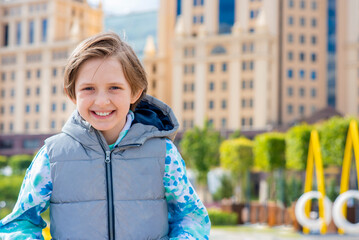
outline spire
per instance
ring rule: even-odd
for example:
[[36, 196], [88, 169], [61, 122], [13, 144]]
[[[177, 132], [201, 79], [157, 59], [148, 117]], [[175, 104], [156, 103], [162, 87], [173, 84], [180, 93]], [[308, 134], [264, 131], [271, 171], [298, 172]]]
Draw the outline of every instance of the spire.
[[175, 33], [177, 37], [183, 37], [184, 35], [184, 21], [182, 16], [179, 16], [177, 19], [176, 25], [175, 28]]
[[259, 32], [260, 31], [265, 31], [267, 28], [268, 27], [267, 22], [265, 11], [262, 9], [261, 9], [258, 15], [259, 15], [256, 22], [256, 26]]

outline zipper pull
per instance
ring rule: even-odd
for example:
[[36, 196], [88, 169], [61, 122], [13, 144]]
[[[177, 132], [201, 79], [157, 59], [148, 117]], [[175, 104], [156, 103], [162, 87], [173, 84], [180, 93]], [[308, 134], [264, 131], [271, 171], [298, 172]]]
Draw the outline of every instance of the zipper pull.
[[110, 151], [106, 151], [106, 157], [105, 161], [106, 163], [110, 163], [111, 159], [110, 156], [111, 152]]

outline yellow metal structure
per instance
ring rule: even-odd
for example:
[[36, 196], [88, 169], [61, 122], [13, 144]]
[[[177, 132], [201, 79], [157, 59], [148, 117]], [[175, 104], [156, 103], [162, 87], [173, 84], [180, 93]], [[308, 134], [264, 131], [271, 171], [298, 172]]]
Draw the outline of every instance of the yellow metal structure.
[[52, 238], [50, 233], [50, 229], [48, 225], [47, 227], [43, 229], [42, 234], [44, 238], [44, 240], [51, 240]]
[[[348, 131], [343, 160], [342, 171], [341, 178], [340, 193], [341, 194], [349, 190], [349, 179], [350, 171], [352, 156], [352, 149], [354, 149], [354, 153], [356, 162], [356, 167], [357, 177], [359, 173], [359, 146], [358, 127], [357, 122], [353, 119], [350, 123]], [[346, 216], [347, 212], [347, 208], [345, 203], [343, 206], [342, 212], [343, 210], [343, 215]], [[342, 234], [344, 233], [344, 229], [338, 229], [338, 232]], [[358, 184], [359, 187], [359, 177], [357, 178]]]
[[[321, 194], [321, 196], [318, 200], [319, 204], [319, 218], [322, 219], [323, 224], [320, 230], [320, 234], [325, 234], [327, 229], [325, 222], [324, 200], [325, 194], [325, 189], [324, 174], [323, 167], [322, 158], [320, 150], [319, 136], [317, 130], [312, 130], [311, 134], [309, 146], [306, 173], [305, 185], [304, 192], [308, 192], [312, 190], [313, 176], [313, 169], [315, 165], [318, 190]], [[308, 217], [310, 212], [311, 206], [311, 201], [308, 201], [305, 206], [305, 212]], [[304, 226], [303, 231], [306, 235], [311, 231]]]

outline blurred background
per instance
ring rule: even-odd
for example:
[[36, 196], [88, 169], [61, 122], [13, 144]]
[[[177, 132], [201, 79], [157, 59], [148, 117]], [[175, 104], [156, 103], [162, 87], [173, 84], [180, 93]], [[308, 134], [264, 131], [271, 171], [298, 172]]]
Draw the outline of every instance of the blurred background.
[[[139, 0], [126, 1], [104, 0], [0, 0], [0, 219], [9, 213], [14, 205], [25, 171], [44, 139], [59, 132], [74, 108], [63, 92], [63, 73], [66, 60], [79, 42], [90, 36], [103, 31], [115, 31], [133, 47], [147, 71], [149, 86], [148, 93], [160, 99], [172, 107], [181, 126], [175, 142], [186, 161], [189, 176], [206, 205], [210, 209], [212, 224], [217, 225], [258, 224], [269, 226], [288, 226], [292, 229], [302, 230], [294, 215], [294, 204], [303, 192], [310, 133], [314, 129], [319, 132], [325, 176], [326, 193], [333, 202], [338, 197], [345, 142], [350, 120], [359, 121], [359, 1], [353, 0]], [[348, 220], [355, 223], [359, 220], [358, 200], [352, 199], [348, 203]], [[352, 166], [349, 188], [358, 189], [357, 174]], [[314, 200], [312, 207], [315, 219], [318, 205]], [[336, 233], [336, 226], [332, 224], [331, 232]]]

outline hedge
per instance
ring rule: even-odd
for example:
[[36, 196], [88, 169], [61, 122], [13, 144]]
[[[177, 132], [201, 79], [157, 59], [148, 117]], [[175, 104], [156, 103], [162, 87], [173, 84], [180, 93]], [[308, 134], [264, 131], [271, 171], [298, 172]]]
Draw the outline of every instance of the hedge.
[[209, 209], [208, 212], [212, 227], [213, 226], [234, 225], [238, 224], [237, 223], [238, 215], [235, 213], [229, 213], [214, 209]]

